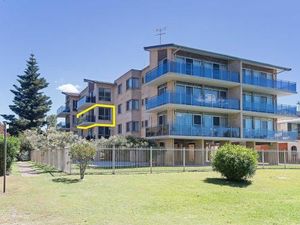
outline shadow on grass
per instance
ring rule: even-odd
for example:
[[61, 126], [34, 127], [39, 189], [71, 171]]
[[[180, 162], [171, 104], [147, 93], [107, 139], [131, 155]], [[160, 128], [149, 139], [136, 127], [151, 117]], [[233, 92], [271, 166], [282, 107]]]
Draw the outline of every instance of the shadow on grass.
[[235, 181], [230, 181], [226, 179], [222, 178], [207, 178], [203, 181], [206, 183], [208, 183], [223, 186], [228, 186], [233, 187], [244, 188], [252, 184], [252, 181], [245, 180], [239, 181], [241, 182]]
[[71, 184], [80, 182], [80, 179], [76, 179], [64, 178], [55, 178], [51, 180], [56, 183], [58, 183]]
[[48, 173], [52, 176], [54, 177], [55, 172], [56, 173], [61, 174], [59, 173], [63, 173], [57, 170], [53, 167], [46, 165], [38, 164], [34, 163], [32, 166], [32, 168], [36, 170], [36, 174], [41, 174]]

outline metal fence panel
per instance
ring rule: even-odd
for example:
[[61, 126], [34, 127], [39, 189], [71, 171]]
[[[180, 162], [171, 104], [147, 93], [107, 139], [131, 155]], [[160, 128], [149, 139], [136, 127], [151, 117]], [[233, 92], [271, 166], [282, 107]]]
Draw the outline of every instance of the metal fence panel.
[[[86, 173], [89, 174], [109, 174], [132, 173], [147, 173], [168, 172], [203, 171], [212, 171], [211, 162], [213, 156], [217, 150], [203, 149], [197, 149], [183, 148], [177, 149], [155, 148], [129, 148], [108, 146], [106, 147], [98, 148], [93, 159], [89, 164]], [[257, 151], [258, 155], [258, 168], [300, 168], [300, 152], [271, 150], [265, 150], [263, 151]], [[38, 163], [50, 165], [59, 170], [69, 173], [75, 174], [79, 173], [77, 162], [71, 160], [67, 149], [62, 151], [49, 151], [45, 152], [39, 151], [33, 151], [31, 155], [32, 156], [32, 160]]]

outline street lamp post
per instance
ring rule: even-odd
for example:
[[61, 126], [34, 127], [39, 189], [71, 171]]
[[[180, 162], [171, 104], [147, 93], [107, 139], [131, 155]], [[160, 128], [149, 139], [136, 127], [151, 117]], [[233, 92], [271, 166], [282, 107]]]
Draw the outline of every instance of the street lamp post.
[[6, 169], [7, 153], [7, 125], [5, 121], [4, 124], [4, 158], [3, 162], [4, 160], [4, 164], [3, 169], [4, 167], [3, 176], [3, 193], [5, 193], [6, 189]]

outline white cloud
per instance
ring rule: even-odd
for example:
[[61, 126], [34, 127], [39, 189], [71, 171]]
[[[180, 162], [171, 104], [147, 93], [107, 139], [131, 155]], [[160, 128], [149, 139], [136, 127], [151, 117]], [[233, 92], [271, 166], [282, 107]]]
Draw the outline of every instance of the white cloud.
[[77, 93], [81, 92], [79, 90], [80, 86], [79, 85], [67, 84], [62, 84], [64, 85], [59, 85], [61, 86], [57, 87], [57, 90], [64, 92], [71, 93]]

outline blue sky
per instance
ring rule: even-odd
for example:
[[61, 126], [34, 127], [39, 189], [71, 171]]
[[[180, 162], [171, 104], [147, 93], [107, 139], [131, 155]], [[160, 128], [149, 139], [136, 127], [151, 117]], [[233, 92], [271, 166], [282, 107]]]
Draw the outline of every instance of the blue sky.
[[[51, 113], [55, 113], [57, 108], [64, 103], [64, 99], [57, 88], [64, 84], [72, 84], [84, 88], [83, 78], [112, 81], [127, 71], [132, 68], [140, 69], [148, 64], [148, 53], [143, 50], [144, 46], [158, 44], [160, 39], [154, 34], [157, 27], [167, 27], [167, 34], [163, 38], [163, 43], [174, 43], [217, 52], [284, 66], [291, 67], [293, 71], [280, 74], [279, 78], [298, 82], [298, 91], [300, 83], [300, 1], [216, 1], [203, 1], [197, 0], [177, 1], [147, 0], [105, 1], [53, 0], [49, 1], [33, 0], [0, 0], [0, 114], [11, 113], [8, 106], [12, 102], [13, 96], [9, 90], [16, 81], [16, 76], [23, 73], [25, 66], [25, 61], [32, 52], [36, 55], [40, 67], [40, 71], [50, 84], [45, 91], [51, 98], [53, 102]], [[295, 104], [300, 99], [298, 95], [281, 98], [280, 102], [287, 104]]]

